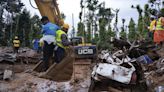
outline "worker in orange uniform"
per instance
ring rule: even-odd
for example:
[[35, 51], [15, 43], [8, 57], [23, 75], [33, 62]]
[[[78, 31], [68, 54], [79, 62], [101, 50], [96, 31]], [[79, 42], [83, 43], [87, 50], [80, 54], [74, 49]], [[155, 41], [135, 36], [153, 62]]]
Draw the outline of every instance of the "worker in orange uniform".
[[63, 25], [61, 30], [56, 31], [56, 44], [57, 44], [55, 48], [55, 61], [56, 63], [60, 63], [65, 56], [66, 52], [67, 51], [65, 51], [67, 47], [68, 49], [68, 46], [72, 44], [72, 43], [68, 41], [67, 33], [69, 28], [69, 25], [67, 24], [65, 24]]
[[18, 52], [20, 45], [20, 39], [19, 41], [18, 36], [15, 36], [14, 40], [13, 40], [14, 52], [14, 53], [18, 53]]
[[164, 15], [163, 17], [160, 13], [158, 16], [159, 17], [156, 23], [156, 28], [154, 34], [154, 42], [158, 45], [162, 45], [162, 44], [164, 41]]
[[150, 20], [150, 25], [148, 29], [149, 29], [149, 31], [148, 35], [150, 40], [153, 40], [153, 36], [156, 26], [156, 21], [154, 17], [151, 17]]

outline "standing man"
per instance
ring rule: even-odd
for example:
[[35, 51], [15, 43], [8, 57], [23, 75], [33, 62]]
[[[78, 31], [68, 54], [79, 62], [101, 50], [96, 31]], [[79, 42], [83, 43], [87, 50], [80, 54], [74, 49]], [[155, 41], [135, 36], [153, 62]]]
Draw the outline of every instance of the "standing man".
[[71, 44], [68, 40], [67, 34], [69, 27], [69, 25], [68, 24], [64, 24], [62, 27], [62, 30], [58, 30], [56, 33], [56, 42], [57, 46], [55, 48], [55, 61], [56, 63], [60, 63], [65, 56], [66, 52], [65, 49], [66, 51], [66, 47], [67, 49], [70, 44], [71, 46]]
[[150, 25], [148, 29], [149, 29], [148, 36], [150, 40], [153, 40], [153, 34], [155, 30], [156, 26], [156, 21], [154, 17], [151, 17], [150, 20]]
[[19, 41], [18, 36], [15, 36], [14, 40], [13, 40], [14, 52], [14, 53], [18, 53], [18, 52], [20, 45], [20, 39]]
[[158, 45], [162, 45], [162, 44], [164, 41], [164, 15], [163, 17], [160, 13], [158, 16], [159, 17], [157, 21], [155, 33], [154, 31], [154, 42]]
[[54, 45], [56, 33], [56, 31], [60, 29], [60, 27], [55, 24], [52, 24], [49, 20], [47, 16], [43, 16], [41, 20], [42, 24], [43, 24], [42, 29], [43, 38], [42, 36], [43, 46], [43, 60], [44, 66], [43, 67], [43, 71], [46, 71], [49, 67], [49, 61], [53, 54]]

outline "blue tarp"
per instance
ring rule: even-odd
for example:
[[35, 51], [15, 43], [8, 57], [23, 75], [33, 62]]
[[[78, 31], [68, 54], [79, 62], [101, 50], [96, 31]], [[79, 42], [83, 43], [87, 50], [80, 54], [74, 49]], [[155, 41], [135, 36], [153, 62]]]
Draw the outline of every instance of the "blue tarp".
[[39, 46], [39, 39], [34, 39], [33, 44], [33, 48], [34, 50], [38, 50]]

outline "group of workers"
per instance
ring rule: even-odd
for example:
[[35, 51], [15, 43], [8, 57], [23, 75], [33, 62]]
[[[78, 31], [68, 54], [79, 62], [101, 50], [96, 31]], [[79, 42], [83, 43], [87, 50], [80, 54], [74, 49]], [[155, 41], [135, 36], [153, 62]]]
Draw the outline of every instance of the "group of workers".
[[[54, 54], [54, 59], [56, 59], [52, 61], [55, 61], [56, 63], [60, 63], [65, 56], [66, 55], [66, 51], [65, 51], [68, 46], [72, 44], [72, 43], [68, 41], [67, 33], [69, 28], [69, 25], [68, 24], [64, 24], [60, 27], [57, 25], [50, 22], [48, 17], [47, 16], [43, 16], [41, 20], [42, 24], [43, 24], [42, 27], [42, 35], [43, 35], [39, 42], [40, 46], [41, 45], [43, 53], [43, 71], [46, 71], [49, 67], [49, 63], [50, 59]], [[18, 53], [18, 50], [20, 46], [20, 39], [19, 41], [18, 36], [15, 36], [15, 39], [13, 40], [14, 52], [17, 53]]]
[[50, 22], [47, 16], [43, 16], [41, 20], [42, 24], [43, 24], [42, 28], [42, 32], [43, 36], [40, 40], [41, 43], [43, 43], [43, 61], [44, 65], [43, 67], [43, 71], [45, 71], [49, 68], [48, 64], [49, 66], [49, 61], [52, 56], [53, 56], [53, 52], [55, 57], [54, 59], [56, 60], [53, 60], [57, 63], [61, 62], [64, 57], [66, 53], [66, 51], [65, 51], [68, 46], [72, 44], [68, 41], [67, 33], [69, 28], [69, 25], [68, 24], [64, 24], [60, 27], [57, 25]]
[[156, 19], [155, 17], [151, 17], [151, 22], [149, 28], [149, 38], [153, 39], [153, 42], [156, 43], [156, 44], [161, 46], [164, 41], [164, 16], [162, 14], [158, 14], [158, 18]]

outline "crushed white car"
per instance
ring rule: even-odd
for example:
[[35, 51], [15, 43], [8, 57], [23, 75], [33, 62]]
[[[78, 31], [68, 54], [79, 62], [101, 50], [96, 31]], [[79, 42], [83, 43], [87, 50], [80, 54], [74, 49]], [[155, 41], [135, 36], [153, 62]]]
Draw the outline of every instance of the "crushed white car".
[[92, 78], [95, 80], [100, 81], [102, 80], [98, 77], [100, 76], [119, 82], [126, 84], [128, 84], [135, 83], [137, 79], [136, 77], [137, 77], [135, 72], [136, 70], [132, 63], [130, 63], [135, 61], [131, 60], [128, 56], [125, 56], [125, 57], [121, 59], [116, 56], [121, 55], [122, 51], [119, 51], [115, 53], [112, 55], [108, 53], [106, 52], [108, 51], [102, 51], [104, 52], [99, 55], [100, 60], [101, 59], [105, 59], [106, 61], [106, 63], [102, 62], [104, 63], [98, 63], [94, 66], [92, 74]]

